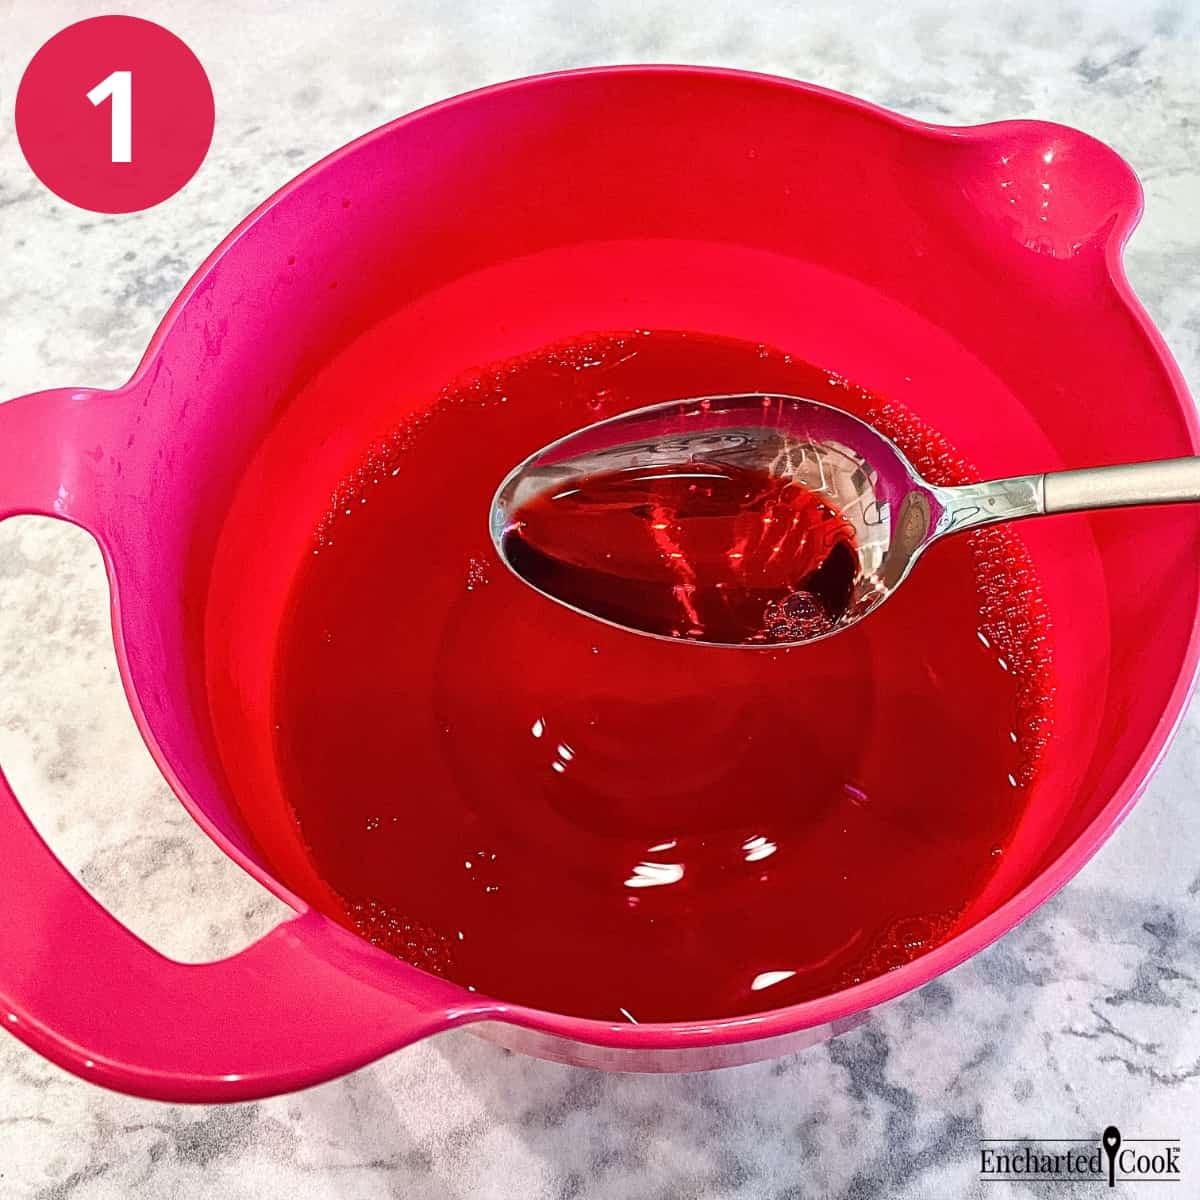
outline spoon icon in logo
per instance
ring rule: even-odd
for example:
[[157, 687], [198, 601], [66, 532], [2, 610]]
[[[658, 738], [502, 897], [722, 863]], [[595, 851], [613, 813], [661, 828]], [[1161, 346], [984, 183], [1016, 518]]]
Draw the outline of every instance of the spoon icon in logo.
[[1110, 1188], [1115, 1186], [1115, 1168], [1116, 1158], [1121, 1142], [1121, 1134], [1117, 1127], [1111, 1125], [1104, 1130], [1101, 1141], [1108, 1160], [1108, 1180]]

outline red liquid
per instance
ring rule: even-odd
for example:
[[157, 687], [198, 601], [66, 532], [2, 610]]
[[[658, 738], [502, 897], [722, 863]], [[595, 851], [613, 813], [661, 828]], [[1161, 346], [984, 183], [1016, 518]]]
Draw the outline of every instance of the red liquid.
[[[865, 623], [806, 648], [748, 651], [644, 638], [556, 605], [507, 571], [490, 545], [486, 514], [497, 481], [538, 446], [605, 415], [686, 395], [754, 390], [821, 396], [876, 421], [934, 482], [961, 482], [973, 474], [944, 441], [911, 416], [781, 353], [730, 340], [663, 332], [596, 338], [495, 367], [445, 392], [423, 416], [405, 422], [337, 491], [297, 577], [276, 649], [275, 742], [279, 775], [315, 870], [346, 902], [331, 914], [399, 956], [495, 997], [589, 1017], [645, 1021], [702, 1018], [776, 1008], [888, 970], [944, 940], [987, 883], [1030, 797], [1050, 732], [1053, 692], [1046, 613], [1027, 554], [1014, 531], [1002, 528], [949, 540], [931, 550], [897, 594]], [[217, 733], [229, 741], [259, 734], [229, 727]], [[395, 363], [379, 361], [379, 378], [395, 379]], [[349, 403], [363, 375], [345, 380]]]
[[621, 625], [659, 635], [728, 644], [755, 644], [812, 638], [828, 632], [848, 605], [858, 566], [852, 527], [826, 500], [798, 484], [763, 471], [728, 465], [686, 463], [633, 468], [586, 477], [570, 487], [538, 495], [512, 516], [503, 539], [503, 555], [517, 574], [544, 592], [576, 608]]

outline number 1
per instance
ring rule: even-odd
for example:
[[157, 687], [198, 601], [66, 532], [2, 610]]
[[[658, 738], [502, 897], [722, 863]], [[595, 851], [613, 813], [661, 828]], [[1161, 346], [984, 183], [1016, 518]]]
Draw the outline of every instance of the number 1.
[[106, 100], [112, 99], [111, 120], [111, 162], [116, 163], [130, 163], [132, 159], [132, 100], [131, 71], [119, 70], [111, 73], [87, 93], [87, 97], [94, 106], [98, 106]]

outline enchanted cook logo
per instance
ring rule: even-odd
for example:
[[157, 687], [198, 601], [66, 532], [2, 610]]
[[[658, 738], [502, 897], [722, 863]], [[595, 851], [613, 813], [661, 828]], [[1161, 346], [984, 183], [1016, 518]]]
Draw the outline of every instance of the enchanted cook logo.
[[1017, 1182], [1093, 1182], [1113, 1188], [1122, 1183], [1153, 1181], [1176, 1182], [1180, 1180], [1180, 1138], [1123, 1138], [1117, 1126], [1109, 1125], [1098, 1139], [1047, 1138], [981, 1139], [980, 1158], [981, 1179]]

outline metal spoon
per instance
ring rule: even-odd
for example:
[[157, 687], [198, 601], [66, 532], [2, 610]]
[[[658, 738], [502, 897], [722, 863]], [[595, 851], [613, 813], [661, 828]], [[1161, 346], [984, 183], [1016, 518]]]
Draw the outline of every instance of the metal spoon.
[[[489, 522], [494, 543], [505, 562], [504, 536], [513, 514], [532, 498], [589, 476], [633, 468], [701, 463], [762, 470], [795, 482], [828, 498], [853, 526], [860, 568], [846, 603], [822, 638], [849, 628], [882, 604], [905, 578], [922, 552], [940, 537], [982, 525], [1044, 515], [1102, 508], [1200, 501], [1200, 458], [1186, 458], [1020, 476], [955, 487], [938, 487], [924, 480], [895, 444], [863, 420], [821, 402], [793, 396], [753, 393], [681, 400], [639, 409], [586, 427], [547, 446], [518, 465], [502, 482], [493, 500]], [[801, 643], [774, 641], [771, 648]], [[700, 636], [699, 642], [727, 644]]]

